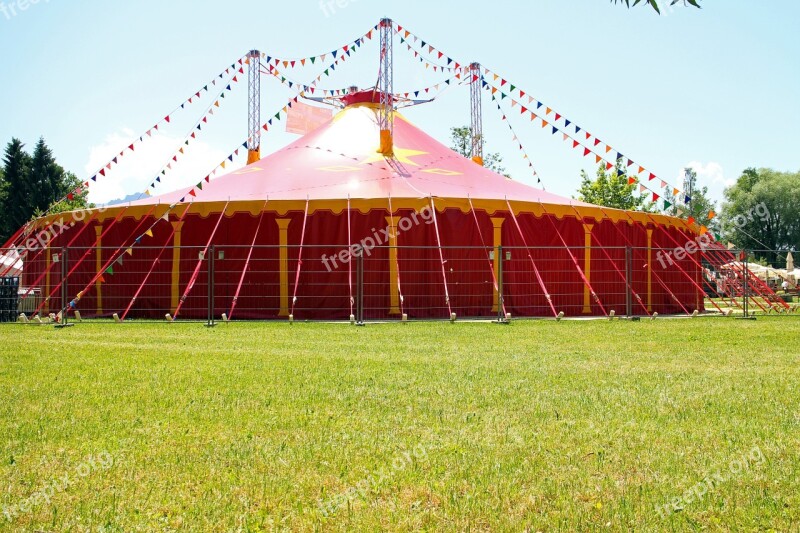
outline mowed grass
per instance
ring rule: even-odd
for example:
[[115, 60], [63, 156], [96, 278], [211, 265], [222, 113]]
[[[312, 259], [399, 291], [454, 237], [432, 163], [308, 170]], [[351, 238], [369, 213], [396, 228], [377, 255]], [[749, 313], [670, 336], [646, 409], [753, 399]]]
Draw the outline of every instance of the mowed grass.
[[[0, 505], [19, 509], [12, 522], [0, 515], [0, 529], [40, 531], [380, 531], [696, 531], [798, 531], [800, 523], [800, 317], [786, 316], [747, 321], [717, 318], [631, 322], [515, 322], [508, 327], [483, 323], [424, 323], [372, 325], [363, 328], [334, 324], [226, 324], [210, 330], [197, 324], [81, 324], [69, 329], [10, 325], [0, 326]], [[722, 474], [706, 493], [684, 499], [676, 512], [657, 511], [716, 473]], [[45, 500], [30, 497], [68, 474], [70, 485]], [[114, 465], [104, 468], [95, 459], [106, 452]]]

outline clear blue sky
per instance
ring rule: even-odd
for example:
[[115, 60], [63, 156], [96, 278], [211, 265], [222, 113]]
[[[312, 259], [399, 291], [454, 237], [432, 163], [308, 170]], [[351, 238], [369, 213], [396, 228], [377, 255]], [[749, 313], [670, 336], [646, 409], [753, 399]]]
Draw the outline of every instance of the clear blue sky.
[[[678, 6], [659, 17], [648, 8], [626, 10], [605, 0], [552, 0], [472, 2], [341, 0], [325, 13], [318, 0], [270, 1], [150, 1], [129, 2], [46, 0], [4, 0], [0, 10], [1, 143], [16, 135], [29, 145], [44, 135], [62, 165], [86, 178], [104, 158], [114, 153], [252, 47], [276, 56], [300, 57], [332, 50], [360, 35], [383, 16], [389, 16], [461, 62], [480, 61], [617, 148], [675, 183], [684, 165], [697, 164], [701, 182], [719, 199], [725, 181], [733, 180], [749, 165], [796, 171], [800, 168], [800, 98], [800, 41], [797, 37], [800, 3], [793, 0], [758, 2], [705, 0], [702, 11]], [[246, 138], [246, 87], [242, 83], [231, 94], [195, 149], [192, 163], [179, 167], [160, 192], [197, 181], [214, 162]], [[514, 124], [550, 192], [574, 196], [582, 167], [593, 173], [594, 164], [561, 141], [514, 115]], [[139, 191], [153, 178], [206, 103], [184, 113], [137, 163], [118, 168], [96, 192], [95, 201]], [[445, 143], [450, 126], [469, 123], [467, 89], [451, 89], [440, 101], [408, 111], [408, 117]], [[487, 102], [484, 112], [488, 149], [501, 152], [514, 178], [532, 184], [527, 168], [495, 110]], [[372, 43], [320, 85], [330, 88], [373, 85], [377, 69], [377, 45]], [[396, 89], [405, 92], [435, 83], [447, 77], [424, 70], [398, 45]], [[263, 101], [265, 116], [282, 107], [290, 93], [273, 80], [266, 80]], [[264, 137], [264, 150], [274, 151], [295, 138], [280, 131]], [[297, 79], [311, 79], [311, 70], [298, 72]]]

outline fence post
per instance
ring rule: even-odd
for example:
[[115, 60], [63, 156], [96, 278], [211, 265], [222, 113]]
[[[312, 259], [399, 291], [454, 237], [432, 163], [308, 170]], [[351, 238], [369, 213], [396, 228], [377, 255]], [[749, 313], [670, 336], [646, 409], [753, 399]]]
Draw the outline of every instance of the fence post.
[[364, 326], [364, 257], [363, 250], [358, 250], [356, 255], [357, 259], [357, 287], [356, 310], [356, 324], [359, 326]]
[[208, 305], [208, 318], [206, 327], [215, 327], [215, 319], [214, 315], [215, 305], [215, 246], [211, 245], [209, 249], [210, 256], [207, 257], [208, 279], [207, 283], [208, 295], [207, 301]]
[[68, 318], [68, 305], [67, 301], [68, 297], [68, 247], [62, 248], [61, 267], [62, 284], [61, 289], [61, 296], [62, 324], [67, 324]]
[[748, 297], [749, 289], [749, 273], [748, 256], [746, 251], [742, 251], [744, 270], [743, 298], [743, 305], [744, 317], [747, 318], [749, 317], [749, 301]]
[[629, 246], [625, 248], [625, 280], [626, 288], [625, 286], [626, 300], [626, 314], [629, 318], [633, 316], [632, 285], [632, 248]]
[[499, 245], [496, 250], [498, 257], [497, 287], [498, 293], [498, 322], [506, 322], [506, 317], [503, 312], [504, 308], [504, 299], [503, 276], [504, 268], [503, 253], [503, 249], [502, 245]]

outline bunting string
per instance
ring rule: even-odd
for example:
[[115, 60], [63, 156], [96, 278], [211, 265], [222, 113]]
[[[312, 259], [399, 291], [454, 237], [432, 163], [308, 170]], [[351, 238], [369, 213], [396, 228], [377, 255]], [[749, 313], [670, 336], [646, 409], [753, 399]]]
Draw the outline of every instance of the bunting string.
[[282, 65], [284, 69], [303, 67], [310, 65], [315, 65], [318, 60], [323, 64], [328, 56], [335, 58], [343, 54], [349, 56], [353, 49], [361, 46], [368, 40], [372, 40], [374, 32], [379, 28], [375, 24], [368, 32], [340, 47], [330, 52], [299, 58], [290, 59], [277, 57], [262, 53], [261, 57], [267, 64], [271, 64], [277, 67]]
[[164, 125], [169, 123], [174, 115], [201, 98], [201, 94], [208, 91], [209, 85], [215, 85], [218, 79], [221, 79], [232, 70], [236, 70], [236, 65], [242, 65], [245, 57], [241, 57], [233, 63], [169, 112], [165, 117], [157, 122], [136, 138], [127, 147], [123, 147], [120, 152], [102, 166], [85, 181], [56, 201], [52, 203], [46, 212], [27, 222], [15, 238], [6, 243], [11, 247], [25, 241], [30, 234], [35, 228], [34, 222], [53, 215], [56, 208], [60, 205], [77, 197], [90, 188], [91, 183], [96, 182], [99, 177], [105, 177], [119, 162], [126, 154], [134, 152], [137, 145], [144, 143], [152, 134]]
[[167, 163], [163, 165], [149, 186], [139, 197], [146, 196], [151, 196], [152, 190], [158, 187], [167, 176], [167, 172], [173, 169], [173, 164], [177, 164], [179, 158], [185, 154], [185, 150], [190, 144], [190, 142], [196, 140], [203, 130], [203, 126], [208, 124], [210, 117], [214, 115], [214, 108], [219, 109], [222, 101], [226, 98], [226, 92], [231, 92], [233, 87], [239, 82], [238, 73], [228, 79], [226, 86], [222, 88], [213, 101], [210, 103], [197, 121], [182, 138], [178, 149], [173, 152]]
[[[428, 42], [422, 39], [412, 32], [404, 28], [398, 24], [394, 29], [396, 34], [400, 34], [400, 45], [405, 44], [408, 51], [417, 59], [424, 64], [426, 69], [431, 69], [435, 72], [439, 70], [462, 73], [466, 73], [469, 67], [460, 63]], [[425, 55], [436, 55], [438, 59], [432, 59]], [[445, 62], [445, 64], [438, 63], [437, 61]]]
[[[552, 108], [544, 104], [533, 96], [484, 66], [483, 88], [491, 93], [496, 99], [498, 94], [501, 101], [509, 97], [512, 107], [520, 106], [520, 114], [529, 114], [532, 122], [538, 120], [543, 128], [549, 128], [553, 136], [561, 132], [563, 141], [571, 143], [574, 149], [582, 148], [585, 158], [593, 154], [597, 164], [605, 161], [607, 171], [615, 167], [618, 162], [629, 170], [629, 184], [638, 184], [640, 193], [647, 191], [652, 194], [652, 202], [662, 199], [663, 194], [642, 183], [645, 178], [649, 183], [657, 180], [662, 189], [671, 191], [672, 196], [679, 196], [682, 191], [628, 157]], [[672, 203], [667, 201], [664, 209], [672, 208]], [[685, 195], [685, 203], [689, 203], [692, 199]], [[494, 82], [489, 82], [486, 77], [491, 76]]]
[[533, 163], [526, 150], [522, 144], [506, 114], [501, 107], [499, 102], [493, 97], [492, 98], [496, 105], [497, 109], [501, 115], [501, 119], [508, 127], [512, 135], [512, 141], [516, 143], [523, 156], [523, 158], [527, 163], [533, 175], [536, 179], [538, 184], [541, 186], [542, 190], [546, 190], [538, 173]]

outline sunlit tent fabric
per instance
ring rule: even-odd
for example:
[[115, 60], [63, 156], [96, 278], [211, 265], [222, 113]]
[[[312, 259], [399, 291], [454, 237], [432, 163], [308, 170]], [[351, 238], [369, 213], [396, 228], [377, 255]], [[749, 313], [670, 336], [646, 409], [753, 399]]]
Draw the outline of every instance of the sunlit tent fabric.
[[[353, 262], [334, 267], [322, 259], [336, 257], [353, 244], [388, 234], [393, 235], [365, 257], [365, 304], [372, 318], [397, 318], [403, 311], [412, 318], [447, 318], [451, 312], [463, 316], [496, 316], [499, 307], [496, 286], [500, 259], [494, 251], [503, 245], [504, 310], [516, 316], [552, 316], [554, 309], [569, 316], [602, 315], [613, 309], [623, 313], [630, 292], [619, 273], [632, 270], [631, 288], [644, 299], [637, 312], [679, 313], [703, 308], [702, 294], [689, 278], [701, 279], [699, 267], [690, 257], [677, 262], [681, 268], [660, 268], [652, 250], [686, 242], [689, 229], [679, 218], [602, 208], [550, 193], [501, 176], [459, 155], [397, 114], [394, 123], [394, 159], [388, 159], [376, 152], [379, 136], [376, 95], [370, 91], [348, 95], [347, 106], [321, 127], [259, 161], [204, 184], [201, 191], [181, 190], [112, 208], [86, 219], [96, 229], [84, 232], [73, 246], [101, 249], [101, 260], [85, 260], [75, 270], [73, 287], [91, 283], [99, 266], [117, 249], [128, 249], [127, 257], [160, 259], [132, 308], [131, 317], [161, 317], [177, 308], [199, 260], [196, 248], [211, 243], [225, 253], [217, 269], [226, 275], [215, 284], [216, 314], [228, 310], [249, 255], [261, 262], [246, 275], [237, 318], [284, 318], [293, 310], [297, 319], [348, 319], [353, 305]], [[85, 292], [79, 306], [105, 316], [126, 307], [142, 284], [145, 273], [122, 263], [95, 285], [103, 288]], [[203, 317], [207, 286], [203, 270], [192, 289], [182, 317]], [[153, 228], [152, 236], [134, 244], [129, 239], [138, 227], [146, 227], [167, 213], [167, 219]], [[434, 206], [436, 216], [423, 220], [413, 214]], [[626, 259], [625, 247], [637, 249]], [[249, 254], [255, 238], [256, 251]]]

